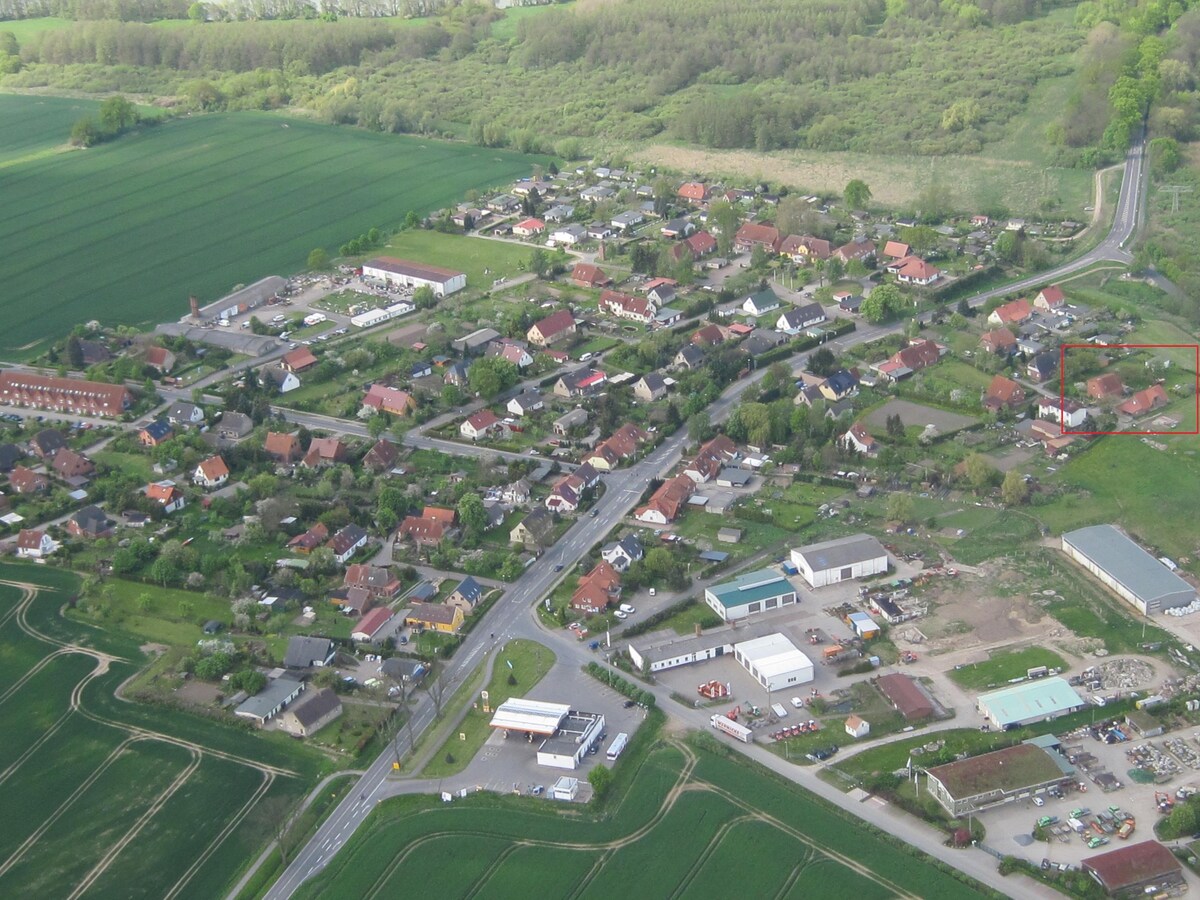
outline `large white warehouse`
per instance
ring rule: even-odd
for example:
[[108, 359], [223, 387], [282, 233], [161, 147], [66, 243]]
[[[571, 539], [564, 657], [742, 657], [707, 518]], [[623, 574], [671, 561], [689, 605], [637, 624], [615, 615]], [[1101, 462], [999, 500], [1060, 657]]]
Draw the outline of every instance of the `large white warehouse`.
[[814, 589], [848, 580], [886, 573], [889, 564], [887, 551], [878, 540], [868, 534], [857, 534], [791, 550], [791, 559], [805, 579]]
[[802, 652], [782, 633], [768, 635], [733, 645], [735, 658], [767, 691], [775, 691], [810, 682], [814, 679], [813, 665], [810, 659]]
[[1197, 598], [1197, 590], [1113, 525], [1097, 525], [1068, 532], [1062, 536], [1063, 551], [1142, 613], [1148, 616], [1170, 608], [1186, 606]]
[[450, 295], [466, 287], [466, 277], [465, 273], [415, 262], [388, 257], [379, 257], [366, 261], [363, 266], [363, 276], [399, 286], [414, 287], [429, 286], [437, 297]]

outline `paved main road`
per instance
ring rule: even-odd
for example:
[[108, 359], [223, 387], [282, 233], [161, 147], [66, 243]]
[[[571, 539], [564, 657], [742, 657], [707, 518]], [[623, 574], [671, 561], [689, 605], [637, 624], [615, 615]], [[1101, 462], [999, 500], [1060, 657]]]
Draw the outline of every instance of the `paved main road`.
[[[650, 480], [667, 472], [678, 460], [688, 436], [683, 428], [637, 464], [605, 476], [605, 495], [595, 506], [597, 516], [580, 518], [555, 547], [532, 565], [489, 612], [486, 630], [480, 625], [466, 639], [444, 672], [450, 692], [461, 683], [493, 640], [517, 636], [529, 636], [553, 642], [557, 651], [580, 654], [580, 647], [560, 634], [542, 630], [531, 608], [549, 593], [561, 578], [634, 507]], [[376, 759], [344, 801], [338, 805], [265, 896], [271, 900], [284, 900], [331, 859], [388, 790], [393, 754], [390, 747]], [[969, 300], [975, 307], [996, 296], [1052, 282], [1103, 260], [1130, 262], [1132, 258], [1125, 247], [1142, 221], [1145, 192], [1144, 139], [1127, 154], [1121, 191], [1110, 232], [1094, 249], [1055, 269], [974, 296]], [[870, 804], [860, 804], [819, 781], [811, 772], [794, 767], [759, 747], [737, 745], [739, 749], [846, 810], [910, 841], [915, 845], [985, 883], [999, 887], [993, 861], [981, 853], [947, 853], [911, 819], [895, 820]], [[733, 384], [709, 408], [712, 423], [723, 422], [742, 395], [765, 374], [765, 369]], [[288, 412], [289, 420], [344, 433], [366, 435], [366, 429], [360, 423]], [[902, 329], [904, 323], [863, 327], [835, 342], [843, 348], [869, 342]], [[405, 441], [416, 446], [432, 446], [446, 452], [493, 451], [429, 439], [414, 430]], [[666, 698], [661, 705], [673, 716], [701, 728], [708, 726], [706, 718]], [[433, 704], [423, 695], [414, 710], [414, 733], [419, 734], [434, 720]], [[1031, 892], [1036, 888], [1033, 882], [1026, 882]], [[802, 365], [806, 354], [795, 362]]]

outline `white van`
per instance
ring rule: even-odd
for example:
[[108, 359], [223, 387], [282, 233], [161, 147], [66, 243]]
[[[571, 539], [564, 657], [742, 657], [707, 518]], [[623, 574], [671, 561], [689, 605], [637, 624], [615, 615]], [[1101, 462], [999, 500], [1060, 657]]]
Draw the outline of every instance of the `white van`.
[[594, 355], [590, 352], [586, 352], [579, 357], [579, 361], [582, 362], [590, 360]]
[[284, 314], [280, 314], [273, 317], [272, 320], [273, 323], [278, 324], [284, 322], [286, 318]]
[[636, 609], [632, 605], [625, 603], [619, 605], [620, 611], [629, 614], [635, 613]]

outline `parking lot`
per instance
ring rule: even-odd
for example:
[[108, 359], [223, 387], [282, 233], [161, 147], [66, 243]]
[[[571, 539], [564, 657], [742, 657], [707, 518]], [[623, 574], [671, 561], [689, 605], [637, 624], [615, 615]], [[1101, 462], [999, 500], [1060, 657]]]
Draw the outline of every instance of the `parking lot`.
[[[1155, 791], [1167, 793], [1173, 798], [1180, 787], [1200, 785], [1200, 771], [1181, 764], [1177, 774], [1161, 784], [1137, 784], [1126, 775], [1132, 766], [1126, 751], [1150, 744], [1161, 750], [1165, 739], [1178, 739], [1200, 754], [1200, 743], [1191, 729], [1161, 737], [1110, 744], [1086, 736], [1066, 738], [1063, 746], [1095, 756], [1094, 766], [1104, 768], [1121, 783], [1120, 789], [1104, 792], [1081, 771], [1077, 776], [1087, 790], [1070, 792], [1062, 799], [1043, 797], [1044, 805], [1038, 806], [1032, 799], [1013, 802], [975, 815], [987, 828], [987, 845], [1003, 853], [1011, 853], [1039, 862], [1044, 857], [1054, 863], [1079, 864], [1083, 859], [1128, 844], [1112, 835], [1105, 846], [1091, 848], [1076, 834], [1056, 836], [1046, 845], [1028, 841], [1038, 820], [1041, 816], [1053, 816], [1065, 824], [1074, 809], [1084, 808], [1094, 815], [1115, 805], [1135, 817], [1136, 827], [1128, 843], [1154, 838], [1153, 825], [1160, 818], [1155, 799]], [[1200, 880], [1188, 872], [1189, 882], [1200, 888]], [[1102, 711], [1098, 710], [1098, 722], [1103, 719]]]

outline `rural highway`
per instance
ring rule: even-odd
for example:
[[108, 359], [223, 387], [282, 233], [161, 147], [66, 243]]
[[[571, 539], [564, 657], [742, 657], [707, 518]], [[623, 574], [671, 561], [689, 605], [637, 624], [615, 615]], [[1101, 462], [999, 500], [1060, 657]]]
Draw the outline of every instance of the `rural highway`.
[[[680, 458], [687, 439], [686, 429], [680, 429], [640, 462], [604, 476], [605, 495], [595, 504], [596, 517], [581, 516], [561, 540], [528, 568], [465, 640], [444, 670], [448, 696], [466, 678], [491, 643], [513, 637], [530, 637], [552, 644], [560, 659], [582, 657], [582, 646], [572, 638], [542, 628], [533, 609], [595, 544], [601, 541], [635, 506], [650, 481], [668, 472]], [[336, 807], [265, 895], [268, 900], [285, 900], [330, 861], [380, 800], [396, 791], [389, 784], [394, 754], [390, 746], [373, 762], [344, 800]], [[792, 766], [762, 748], [738, 744], [736, 748], [847, 811], [900, 836], [969, 875], [1006, 893], [992, 857], [979, 852], [945, 852], [930, 830], [907, 818], [902, 821], [870, 803], [860, 803], [817, 780], [813, 771]], [[1050, 283], [1102, 261], [1132, 262], [1125, 247], [1143, 221], [1146, 188], [1145, 137], [1127, 153], [1122, 186], [1109, 233], [1096, 247], [1057, 268], [973, 296], [968, 302], [977, 307], [994, 297]], [[713, 425], [724, 421], [744, 393], [766, 373], [762, 369], [732, 384], [708, 409]], [[281, 410], [292, 423], [365, 437], [366, 427], [356, 422]], [[404, 438], [406, 444], [460, 454], [514, 456], [482, 448], [427, 438], [416, 429]], [[903, 330], [905, 322], [863, 327], [833, 342], [843, 350]], [[673, 716], [701, 729], [707, 726], [707, 718], [661, 695], [659, 704]], [[420, 735], [434, 720], [433, 703], [422, 694], [413, 707], [414, 733]], [[1034, 892], [1039, 885], [1023, 879], [1022, 888]], [[808, 354], [793, 358], [794, 368], [802, 366]]]

